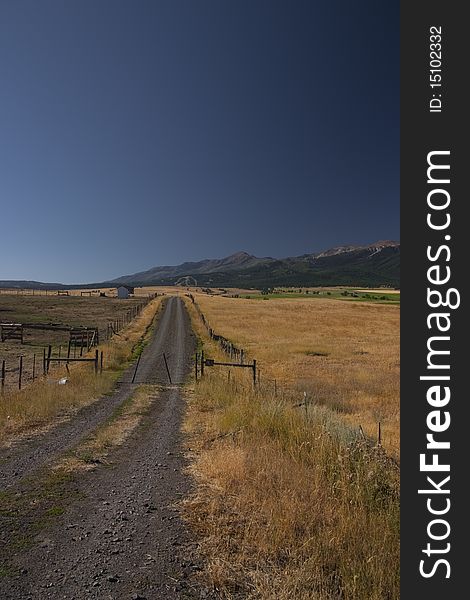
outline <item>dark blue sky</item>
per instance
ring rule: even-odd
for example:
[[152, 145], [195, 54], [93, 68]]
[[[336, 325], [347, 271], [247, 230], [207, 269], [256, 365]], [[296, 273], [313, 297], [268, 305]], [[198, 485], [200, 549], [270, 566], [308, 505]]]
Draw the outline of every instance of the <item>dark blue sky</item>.
[[287, 256], [325, 249], [335, 245], [399, 238], [399, 3], [368, 0], [316, 1], [208, 0], [126, 1], [0, 0], [0, 279], [34, 279], [69, 283], [98, 281], [155, 266], [224, 256], [242, 249], [260, 256]]

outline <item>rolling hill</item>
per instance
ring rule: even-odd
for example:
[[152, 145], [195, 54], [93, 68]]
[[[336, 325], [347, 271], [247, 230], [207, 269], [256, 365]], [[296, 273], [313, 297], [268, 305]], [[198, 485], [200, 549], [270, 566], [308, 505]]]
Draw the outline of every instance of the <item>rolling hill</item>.
[[151, 285], [194, 284], [206, 286], [245, 287], [261, 287], [299, 285], [305, 286], [330, 285], [356, 285], [375, 286], [380, 285], [399, 286], [400, 243], [390, 241], [381, 241], [367, 246], [344, 246], [333, 248], [321, 253], [306, 254], [301, 256], [279, 259], [269, 257], [259, 258], [244, 252], [239, 252], [226, 258], [184, 263], [176, 266], [155, 267], [149, 270], [118, 278], [112, 281], [113, 284]]
[[90, 287], [104, 287], [125, 284], [136, 286], [165, 285], [194, 285], [212, 287], [237, 287], [260, 288], [276, 286], [324, 286], [341, 285], [364, 286], [388, 286], [399, 287], [400, 251], [400, 242], [388, 241], [381, 241], [365, 246], [343, 246], [332, 248], [323, 252], [279, 259], [268, 257], [259, 258], [242, 251], [221, 259], [208, 259], [197, 262], [186, 262], [176, 266], [157, 266], [148, 270], [97, 283], [69, 285], [31, 281], [0, 281], [0, 288], [68, 289]]

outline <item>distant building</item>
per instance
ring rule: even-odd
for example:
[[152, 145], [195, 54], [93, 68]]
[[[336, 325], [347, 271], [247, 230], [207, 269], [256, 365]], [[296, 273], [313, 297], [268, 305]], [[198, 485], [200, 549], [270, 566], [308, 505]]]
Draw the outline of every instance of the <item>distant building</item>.
[[116, 288], [117, 290], [117, 297], [121, 299], [125, 299], [129, 298], [131, 294], [134, 294], [134, 287], [129, 286], [125, 285], [121, 285]]

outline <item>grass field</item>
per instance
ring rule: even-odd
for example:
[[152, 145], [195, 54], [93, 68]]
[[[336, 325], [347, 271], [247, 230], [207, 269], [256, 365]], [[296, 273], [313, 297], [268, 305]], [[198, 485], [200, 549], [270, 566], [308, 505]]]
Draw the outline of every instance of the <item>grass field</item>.
[[[256, 357], [261, 368], [261, 384], [253, 388], [249, 373], [231, 368], [231, 378], [223, 367], [208, 368], [191, 396], [185, 425], [191, 448], [191, 471], [198, 485], [193, 495], [184, 505], [186, 517], [200, 539], [207, 562], [201, 578], [210, 581], [224, 599], [241, 598], [271, 600], [395, 600], [399, 598], [399, 468], [382, 448], [366, 442], [356, 426], [370, 421], [372, 435], [378, 415], [387, 423], [388, 451], [397, 451], [398, 435], [398, 311], [396, 307], [347, 303], [331, 300], [275, 300], [268, 302], [197, 295], [197, 300], [213, 328], [249, 351], [251, 358]], [[217, 344], [209, 338], [193, 305], [188, 302], [193, 321], [207, 356], [227, 360]], [[270, 378], [277, 378], [277, 394]], [[305, 403], [304, 390], [312, 400]]]
[[363, 428], [367, 435], [375, 438], [380, 420], [383, 446], [397, 458], [399, 454], [399, 311], [397, 307], [366, 303], [349, 303], [328, 299], [273, 299], [268, 302], [238, 298], [228, 298], [198, 294], [197, 301], [214, 330], [246, 349], [252, 358], [256, 358], [261, 372], [261, 381], [267, 385], [275, 380], [278, 385], [297, 390], [300, 398], [305, 391], [312, 402], [328, 406], [339, 413], [351, 425]]

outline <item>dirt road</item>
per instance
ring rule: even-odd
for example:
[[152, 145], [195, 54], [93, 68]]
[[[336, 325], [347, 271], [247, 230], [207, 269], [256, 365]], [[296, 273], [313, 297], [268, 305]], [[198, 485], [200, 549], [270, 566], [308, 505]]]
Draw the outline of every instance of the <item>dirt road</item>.
[[[71, 422], [60, 426], [39, 439], [27, 442], [0, 458], [3, 491], [0, 540], [2, 565], [0, 569], [0, 599], [50, 598], [57, 599], [160, 599], [209, 597], [209, 591], [195, 587], [190, 575], [198, 569], [194, 543], [179, 516], [176, 504], [190, 490], [190, 481], [183, 471], [185, 466], [180, 428], [185, 404], [182, 385], [189, 373], [195, 341], [184, 305], [180, 298], [169, 298], [151, 340], [144, 350], [132, 385], [135, 365], [125, 373], [116, 392], [85, 409]], [[123, 445], [112, 451], [106, 464], [92, 470], [59, 477], [53, 471], [54, 464], [87, 435], [112, 415], [140, 383], [155, 385], [150, 389], [154, 399], [138, 427]], [[170, 386], [162, 356], [166, 355], [172, 381]]]

